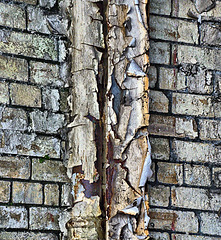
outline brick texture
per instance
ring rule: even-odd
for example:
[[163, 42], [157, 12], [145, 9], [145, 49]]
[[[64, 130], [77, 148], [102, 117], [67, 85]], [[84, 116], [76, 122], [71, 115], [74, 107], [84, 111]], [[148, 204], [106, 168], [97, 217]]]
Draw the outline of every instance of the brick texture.
[[[221, 106], [220, 102], [221, 90], [221, 39], [220, 29], [221, 1], [161, 0], [151, 0], [149, 6], [150, 44], [149, 55], [151, 65], [149, 69], [150, 85], [150, 122], [149, 131], [152, 148], [153, 170], [154, 174], [150, 180], [148, 189], [150, 197], [150, 236], [156, 240], [210, 240], [221, 239], [220, 211], [221, 197], [220, 189], [221, 185]], [[63, 161], [64, 155], [63, 147], [66, 140], [66, 133], [63, 128], [69, 121], [68, 116], [67, 100], [69, 93], [67, 77], [68, 68], [66, 46], [69, 41], [65, 36], [64, 27], [61, 23], [61, 12], [66, 12], [66, 9], [60, 9], [61, 1], [49, 0], [18, 0], [14, 1], [1, 1], [0, 8], [0, 155], [0, 239], [5, 240], [60, 240], [59, 216], [64, 208], [72, 206], [72, 190]], [[79, 202], [80, 208], [73, 212], [77, 218], [81, 213], [79, 209], [93, 209], [89, 204], [85, 205]]]
[[221, 66], [220, 62], [221, 50], [220, 12], [221, 8], [221, 2], [216, 0], [194, 1], [171, 0], [167, 1], [154, 0], [150, 2], [150, 67], [149, 71], [150, 85], [150, 121], [149, 130], [152, 149], [153, 169], [156, 175], [149, 181], [150, 213], [150, 234], [154, 240], [166, 239], [175, 240], [210, 240], [221, 239], [220, 224], [221, 148], [220, 144], [221, 136], [221, 105], [220, 101], [221, 91]]
[[58, 219], [63, 209], [72, 205], [71, 185], [67, 176], [67, 170], [63, 164], [66, 134], [64, 130], [68, 117], [67, 99], [69, 94], [68, 78], [69, 70], [66, 49], [67, 39], [62, 21], [66, 17], [62, 17], [63, 11], [67, 14], [65, 9], [61, 10], [59, 3], [54, 0], [18, 0], [14, 1], [1, 1], [0, 7], [0, 129], [0, 240], [59, 240], [61, 235]]

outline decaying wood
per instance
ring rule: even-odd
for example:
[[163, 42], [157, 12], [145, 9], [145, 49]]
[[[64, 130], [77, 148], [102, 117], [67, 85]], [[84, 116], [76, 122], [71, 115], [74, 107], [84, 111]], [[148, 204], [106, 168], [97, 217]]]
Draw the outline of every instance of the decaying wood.
[[149, 63], [147, 53], [149, 47], [146, 8], [147, 2], [139, 0], [85, 0], [75, 1], [71, 0], [69, 9], [71, 22], [69, 30], [69, 36], [71, 40], [72, 72], [72, 92], [69, 98], [71, 113], [71, 120], [68, 126], [68, 151], [69, 155], [67, 167], [69, 176], [72, 180], [73, 207], [67, 210], [65, 215], [60, 216], [61, 224], [69, 230], [63, 229], [65, 239], [148, 239], [148, 198], [145, 192], [145, 183], [152, 173], [150, 168], [151, 160], [150, 155], [151, 151], [146, 128], [149, 120], [148, 105], [148, 79], [146, 74]]
[[69, 17], [71, 25], [69, 27], [68, 36], [71, 42], [70, 47], [70, 51], [72, 60], [71, 73], [72, 75], [70, 83], [72, 87], [72, 91], [69, 97], [69, 103], [71, 112], [70, 121], [68, 125], [68, 159], [67, 164], [68, 174], [72, 181], [72, 191], [73, 205], [70, 209], [60, 216], [60, 224], [63, 235], [63, 239], [103, 239], [102, 216], [101, 205], [101, 175], [102, 173], [98, 156], [98, 137], [101, 126], [100, 121], [101, 116], [99, 102], [99, 78], [101, 61], [104, 50], [103, 19], [100, 9], [100, 2], [95, 0], [91, 0], [69, 1], [67, 0], [63, 7], [64, 11], [69, 11]]
[[147, 30], [146, 1], [132, 0], [110, 0], [107, 7], [108, 37], [107, 41], [108, 51], [108, 73], [107, 96], [107, 111], [108, 119], [107, 121], [108, 157], [106, 165], [107, 171], [107, 181], [108, 187], [106, 196], [107, 198], [108, 235], [108, 239], [148, 239], [148, 233], [147, 229], [149, 218], [147, 214], [148, 210], [148, 201], [145, 192], [145, 186], [147, 179], [153, 174], [150, 168], [151, 162], [150, 153], [151, 151], [147, 132], [145, 128], [148, 124], [148, 79], [146, 75], [148, 64], [148, 58], [147, 53], [149, 46], [148, 35]]

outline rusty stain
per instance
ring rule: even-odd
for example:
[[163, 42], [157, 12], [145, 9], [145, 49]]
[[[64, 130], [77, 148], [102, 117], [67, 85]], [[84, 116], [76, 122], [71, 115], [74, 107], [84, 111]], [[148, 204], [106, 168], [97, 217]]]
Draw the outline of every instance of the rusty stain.
[[208, 105], [208, 100], [204, 99], [199, 99], [200, 102], [206, 105]]
[[14, 219], [19, 222], [21, 218], [21, 213], [17, 214], [12, 212], [11, 211], [10, 216], [13, 220]]
[[171, 192], [171, 197], [174, 202], [176, 199], [176, 192], [177, 191], [173, 190]]
[[[22, 150], [24, 152], [28, 152], [29, 149], [22, 146], [23, 145], [20, 145], [16, 146], [17, 151], [18, 150]], [[34, 150], [36, 149], [31, 149]]]
[[80, 165], [78, 166], [76, 166], [72, 168], [72, 173], [79, 173], [83, 174], [82, 166]]
[[109, 167], [106, 169], [107, 181], [106, 193], [107, 209], [107, 217], [110, 218], [111, 214], [111, 206], [113, 195], [113, 190], [114, 186], [113, 181], [114, 181], [113, 179], [115, 174], [115, 170], [114, 167]]
[[107, 147], [107, 156], [108, 162], [109, 164], [115, 161], [113, 159], [114, 153], [114, 147], [110, 133], [108, 136]]
[[[178, 60], [177, 57], [177, 48], [175, 48], [173, 54], [173, 65], [176, 65]], [[174, 76], [176, 76], [176, 71], [174, 67]]]
[[181, 38], [180, 37], [180, 35], [178, 31], [172, 31], [174, 32], [166, 30], [165, 33], [166, 31], [166, 35], [167, 34], [174, 38], [175, 39]]
[[39, 151], [41, 148], [35, 144], [32, 144], [31, 147], [31, 149], [35, 151]]
[[47, 213], [47, 220], [53, 222], [55, 221], [54, 217], [51, 213]]

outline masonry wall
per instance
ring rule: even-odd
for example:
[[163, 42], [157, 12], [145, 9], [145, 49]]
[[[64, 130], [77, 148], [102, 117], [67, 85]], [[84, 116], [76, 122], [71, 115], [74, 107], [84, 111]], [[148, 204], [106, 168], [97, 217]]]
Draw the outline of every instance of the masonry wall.
[[0, 240], [8, 239], [29, 240], [33, 239], [50, 240], [58, 239], [60, 232], [58, 217], [61, 211], [69, 205], [71, 199], [67, 193], [71, 193], [69, 182], [63, 162], [64, 146], [66, 134], [64, 127], [67, 121], [68, 74], [66, 61], [67, 59], [65, 47], [67, 40], [64, 35], [65, 23], [61, 21], [61, 11], [56, 1], [21, 0], [16, 2], [6, 1], [0, 3], [0, 113], [0, 215]]
[[[149, 72], [150, 82], [150, 110], [151, 114], [149, 131], [151, 143], [154, 175], [149, 183], [150, 209], [150, 227], [152, 239], [175, 240], [213, 240], [221, 238], [220, 204], [221, 200], [220, 183], [221, 167], [220, 161], [221, 151], [221, 107], [220, 103], [221, 89], [220, 37], [221, 1], [161, 0], [150, 0], [150, 31], [151, 43], [149, 52], [151, 65]], [[72, 121], [67, 106], [69, 91], [69, 62], [66, 47], [70, 44], [65, 32], [70, 26], [68, 1], [22, 0], [16, 2], [0, 1], [0, 240], [16, 239], [20, 240], [49, 239], [58, 239], [61, 235], [60, 214], [71, 205], [71, 194], [70, 181], [66, 174], [65, 147], [67, 140], [66, 124]]]
[[220, 189], [221, 185], [221, 147], [220, 143], [221, 137], [221, 94], [221, 48], [221, 30], [221, 1], [159, 0], [150, 0], [150, 36], [151, 40], [150, 51], [150, 59], [151, 65], [149, 73], [150, 81], [150, 125], [149, 130], [151, 138], [152, 148], [153, 167], [155, 174], [152, 178], [149, 189], [151, 216], [150, 228], [153, 239], [174, 240], [210, 240], [221, 239], [221, 222], [220, 213], [221, 193]]

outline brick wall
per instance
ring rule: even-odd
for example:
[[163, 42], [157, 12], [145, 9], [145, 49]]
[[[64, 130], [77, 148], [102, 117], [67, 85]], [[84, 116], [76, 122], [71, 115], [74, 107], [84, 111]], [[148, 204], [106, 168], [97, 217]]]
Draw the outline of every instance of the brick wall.
[[22, 240], [33, 239], [50, 240], [58, 239], [60, 233], [58, 220], [60, 212], [70, 204], [70, 199], [68, 195], [70, 186], [62, 160], [65, 135], [64, 126], [68, 120], [67, 115], [68, 76], [65, 47], [67, 40], [64, 35], [65, 19], [61, 20], [61, 10], [56, 1], [37, 0], [20, 0], [16, 2], [7, 1], [0, 3], [0, 109], [0, 240], [13, 239]]
[[221, 147], [220, 143], [221, 137], [221, 97], [221, 47], [221, 33], [220, 29], [221, 23], [221, 1], [201, 0], [150, 0], [150, 58], [151, 66], [149, 71], [150, 83], [150, 108], [151, 114], [149, 131], [151, 136], [153, 165], [155, 173], [151, 180], [149, 189], [150, 199], [151, 216], [150, 228], [153, 239], [172, 240], [204, 240], [221, 239], [221, 221], [220, 216], [221, 206]]
[[[221, 1], [203, 0], [150, 0], [150, 56], [151, 66], [149, 71], [150, 81], [150, 108], [151, 114], [149, 131], [151, 142], [154, 174], [149, 184], [150, 206], [150, 224], [151, 236], [157, 240], [193, 240], [213, 240], [221, 238], [220, 204], [221, 170], [220, 158], [221, 154], [221, 107], [220, 103], [221, 89], [221, 65], [220, 61], [221, 51], [220, 45]], [[59, 239], [60, 234], [59, 217], [61, 212], [71, 204], [70, 195], [70, 185], [63, 162], [66, 139], [66, 131], [64, 127], [69, 123], [69, 113], [67, 107], [67, 96], [69, 95], [68, 76], [69, 70], [66, 47], [69, 41], [65, 36], [70, 23], [65, 7], [65, 2], [52, 0], [19, 0], [15, 2], [7, 1], [0, 1], [0, 240], [32, 240], [36, 239], [47, 240]]]

